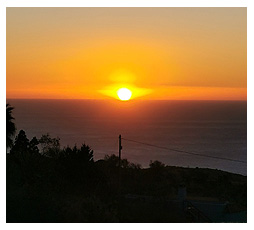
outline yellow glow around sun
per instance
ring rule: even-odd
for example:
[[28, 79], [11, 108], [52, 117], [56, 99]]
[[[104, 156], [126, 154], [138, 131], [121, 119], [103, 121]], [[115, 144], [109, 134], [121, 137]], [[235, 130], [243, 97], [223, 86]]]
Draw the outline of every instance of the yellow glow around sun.
[[152, 89], [137, 87], [135, 84], [136, 74], [123, 68], [118, 68], [108, 76], [109, 80], [113, 83], [106, 86], [98, 90], [99, 93], [109, 97], [112, 98], [122, 101], [134, 100], [135, 99], [146, 96], [152, 92]]
[[129, 89], [125, 88], [120, 88], [117, 92], [117, 94], [120, 100], [125, 101], [126, 101], [130, 100], [132, 93]]
[[153, 91], [150, 89], [144, 88], [140, 88], [133, 85], [127, 84], [113, 84], [105, 87], [104, 89], [98, 90], [98, 92], [109, 97], [117, 99], [122, 101], [126, 101], [143, 97], [151, 93]]

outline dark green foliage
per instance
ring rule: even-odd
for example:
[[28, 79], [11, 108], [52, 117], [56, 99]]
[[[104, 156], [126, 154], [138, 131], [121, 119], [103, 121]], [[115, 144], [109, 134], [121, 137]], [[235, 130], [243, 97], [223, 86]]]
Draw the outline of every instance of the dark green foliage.
[[60, 139], [59, 137], [55, 138], [51, 138], [51, 136], [47, 133], [46, 135], [42, 135], [40, 139], [39, 138], [39, 142], [41, 146], [42, 150], [42, 154], [47, 156], [50, 157], [57, 157], [60, 151]]
[[[87, 145], [84, 144], [79, 148], [75, 145], [73, 148], [67, 147], [60, 151], [59, 157], [55, 159], [56, 168], [61, 177], [64, 177], [64, 183], [68, 186], [72, 186], [72, 188], [76, 188], [76, 190], [83, 193], [83, 194], [87, 194], [91, 189], [92, 185], [96, 180], [95, 175], [95, 171], [93, 157], [93, 150]], [[95, 180], [91, 179], [94, 178]], [[69, 190], [69, 188], [66, 189]]]
[[19, 134], [18, 135], [15, 139], [14, 145], [11, 150], [10, 153], [13, 154], [19, 154], [23, 155], [27, 153], [29, 150], [29, 141], [26, 135], [24, 130], [20, 130]]
[[37, 138], [35, 137], [33, 137], [31, 141], [29, 143], [29, 151], [35, 154], [39, 154], [39, 150], [38, 146], [39, 142]]
[[[199, 199], [206, 198], [231, 202], [231, 209], [235, 211], [246, 210], [247, 204], [247, 177], [216, 170], [194, 168], [196, 169], [166, 166], [158, 161], [150, 161], [150, 168], [142, 169], [140, 165], [133, 164], [126, 159], [121, 159], [121, 167], [119, 168], [119, 158], [114, 155], [106, 155], [104, 159], [94, 162], [92, 149], [87, 145], [68, 147], [60, 149], [59, 139], [45, 135], [39, 141], [34, 137], [30, 142], [22, 129], [16, 138], [10, 154], [7, 154], [7, 222], [186, 222], [185, 217], [178, 207], [168, 201], [177, 198], [177, 189], [183, 182], [186, 186], [187, 194], [191, 197], [195, 197]], [[39, 143], [43, 144], [40, 152], [38, 147]], [[128, 199], [127, 194], [131, 194]]]
[[105, 155], [104, 160], [108, 163], [106, 164], [113, 168], [117, 167], [119, 162], [119, 158], [115, 155], [113, 154], [111, 155]]
[[[119, 157], [114, 154], [110, 155], [105, 155], [104, 160], [108, 166], [113, 167], [118, 167], [119, 161]], [[121, 168], [125, 168], [140, 169], [141, 167], [141, 165], [139, 164], [130, 163], [127, 159], [121, 159]]]
[[13, 121], [14, 119], [12, 115], [12, 112], [14, 108], [9, 105], [11, 104], [6, 104], [6, 146], [8, 147], [12, 147], [13, 143], [12, 137], [13, 138], [14, 136], [16, 131], [16, 127], [14, 122]]
[[18, 136], [16, 136], [14, 144], [10, 151], [10, 154], [14, 155], [13, 154], [21, 156], [23, 159], [28, 157], [31, 155], [39, 155], [39, 151], [38, 146], [39, 143], [36, 137], [33, 137], [31, 141], [28, 139], [24, 130], [20, 130]]
[[61, 159], [62, 158], [72, 159], [74, 160], [76, 159], [84, 163], [89, 163], [93, 162], [93, 151], [88, 145], [82, 144], [79, 150], [76, 145], [73, 148], [67, 147], [62, 150], [59, 155]]
[[152, 169], [160, 169], [166, 167], [164, 166], [166, 165], [161, 162], [157, 160], [153, 161], [150, 161], [149, 167]]

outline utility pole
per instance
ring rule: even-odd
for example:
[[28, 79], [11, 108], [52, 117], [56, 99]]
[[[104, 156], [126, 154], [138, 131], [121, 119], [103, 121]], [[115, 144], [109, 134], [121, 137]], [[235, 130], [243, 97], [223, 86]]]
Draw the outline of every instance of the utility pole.
[[119, 163], [118, 165], [119, 169], [118, 167], [119, 172], [117, 173], [119, 173], [118, 178], [118, 192], [119, 198], [120, 200], [121, 186], [121, 152], [122, 148], [121, 141], [121, 135], [119, 135]]
[[119, 135], [119, 169], [121, 166], [121, 152], [122, 148], [121, 141], [121, 135]]

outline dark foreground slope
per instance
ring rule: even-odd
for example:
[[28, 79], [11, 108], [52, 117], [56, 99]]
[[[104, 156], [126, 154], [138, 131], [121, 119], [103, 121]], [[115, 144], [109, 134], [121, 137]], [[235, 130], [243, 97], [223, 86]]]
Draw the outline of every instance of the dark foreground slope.
[[[166, 166], [159, 162], [151, 162], [150, 168], [143, 169], [138, 165], [132, 164], [122, 159], [120, 171], [118, 165], [118, 158], [114, 156], [106, 156], [104, 160], [94, 161], [90, 159], [83, 157], [76, 150], [63, 153], [57, 157], [50, 157], [39, 154], [7, 154], [7, 222], [158, 222], [228, 222], [239, 222], [239, 218], [217, 219], [206, 218], [205, 210], [202, 211], [202, 203], [213, 205], [205, 207], [211, 212], [214, 207], [223, 207], [223, 215], [246, 213], [247, 209], [247, 177], [217, 170], [196, 168], [186, 168]], [[199, 207], [190, 205], [198, 203]], [[203, 215], [203, 218], [195, 218]]]

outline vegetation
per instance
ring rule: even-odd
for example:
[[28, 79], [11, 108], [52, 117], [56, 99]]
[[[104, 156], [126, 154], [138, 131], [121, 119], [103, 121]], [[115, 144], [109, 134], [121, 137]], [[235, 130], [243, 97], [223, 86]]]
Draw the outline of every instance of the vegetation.
[[16, 127], [13, 121], [14, 119], [12, 115], [12, 112], [14, 108], [12, 107], [8, 104], [6, 104], [6, 144], [7, 148], [12, 146], [13, 142], [12, 138], [15, 134], [16, 130]]
[[84, 143], [80, 146], [60, 148], [60, 138], [52, 138], [49, 134], [43, 135], [39, 140], [35, 137], [29, 140], [24, 131], [20, 130], [7, 157], [7, 222], [186, 222], [185, 217], [178, 208], [170, 205], [169, 201], [176, 198], [178, 187], [184, 183], [187, 189], [188, 195], [192, 197], [216, 199], [222, 201], [227, 201], [233, 204], [236, 211], [246, 210], [247, 204], [247, 182], [246, 177], [217, 170], [167, 166], [158, 161], [151, 161], [149, 168], [144, 169], [139, 165], [131, 163], [126, 159], [121, 159], [121, 169], [118, 165], [118, 157], [114, 155], [106, 155], [102, 160], [94, 161], [92, 149]]

